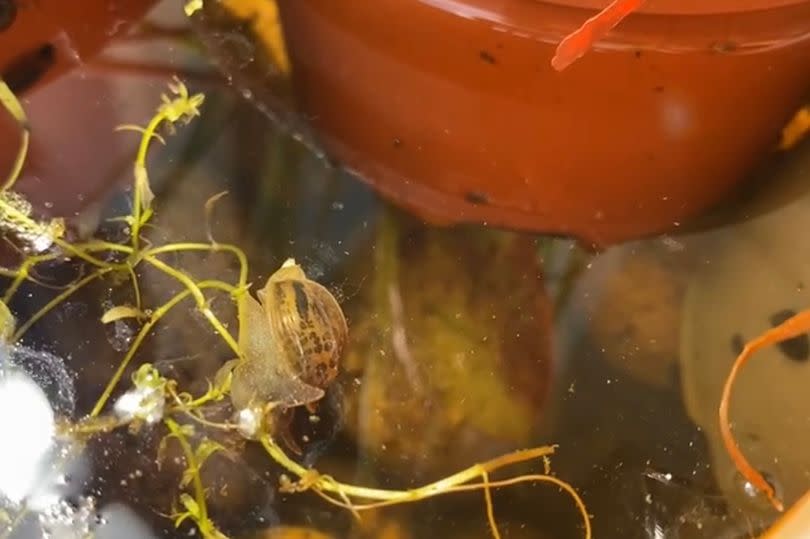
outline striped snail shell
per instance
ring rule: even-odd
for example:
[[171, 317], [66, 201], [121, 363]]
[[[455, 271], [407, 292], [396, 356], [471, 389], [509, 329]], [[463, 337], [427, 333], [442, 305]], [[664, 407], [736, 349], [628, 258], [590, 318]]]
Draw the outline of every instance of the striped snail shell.
[[339, 369], [339, 360], [347, 340], [348, 330], [344, 315], [336, 299], [328, 289], [307, 277], [299, 265], [289, 258], [268, 280], [264, 288], [257, 292], [258, 301], [247, 294], [241, 319], [240, 348], [244, 357], [234, 369], [231, 385], [231, 399], [238, 409], [270, 403], [290, 407], [313, 403], [323, 397], [324, 391], [335, 378]]

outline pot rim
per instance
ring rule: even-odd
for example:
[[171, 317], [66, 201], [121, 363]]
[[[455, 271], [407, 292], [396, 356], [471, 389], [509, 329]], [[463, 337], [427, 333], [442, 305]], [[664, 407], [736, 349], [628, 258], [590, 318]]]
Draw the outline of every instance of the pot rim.
[[[626, 20], [593, 44], [592, 49], [609, 50], [643, 49], [675, 54], [699, 51], [728, 54], [749, 54], [810, 42], [810, 20], [805, 15], [810, 12], [810, 0], [704, 0], [713, 4], [711, 10], [703, 7], [700, 0], [648, 0], [634, 17], [632, 13]], [[600, 12], [612, 0], [400, 0], [394, 3], [414, 2], [467, 19], [490, 22], [498, 30], [527, 36], [542, 42], [557, 44], [588, 18]], [[668, 16], [678, 20], [677, 32], [668, 27]]]
[[[643, 14], [670, 15], [712, 15], [761, 11], [769, 11], [804, 4], [810, 4], [810, 0], [648, 0], [636, 12]], [[530, 0], [537, 2], [557, 5], [565, 7], [600, 11], [610, 4], [612, 0]]]

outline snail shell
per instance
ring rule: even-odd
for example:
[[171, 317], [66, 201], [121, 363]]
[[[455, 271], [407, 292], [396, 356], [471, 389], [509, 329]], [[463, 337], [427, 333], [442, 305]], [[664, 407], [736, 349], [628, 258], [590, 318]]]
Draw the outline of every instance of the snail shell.
[[258, 301], [247, 294], [241, 323], [245, 325], [240, 333], [240, 347], [244, 357], [234, 369], [231, 385], [231, 399], [238, 409], [273, 403], [287, 407], [298, 406], [316, 401], [323, 397], [324, 391], [337, 375], [340, 358], [348, 336], [347, 324], [341, 308], [334, 296], [324, 286], [307, 278], [304, 272], [292, 259], [288, 259], [268, 280], [264, 288], [257, 292]]

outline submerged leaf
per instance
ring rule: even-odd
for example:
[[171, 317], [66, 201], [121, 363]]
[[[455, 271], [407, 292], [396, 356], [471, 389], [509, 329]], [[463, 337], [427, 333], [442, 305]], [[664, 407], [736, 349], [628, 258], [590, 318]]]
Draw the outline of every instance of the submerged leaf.
[[141, 205], [143, 211], [149, 210], [154, 199], [154, 195], [149, 184], [148, 175], [145, 166], [141, 164], [135, 164], [135, 189], [137, 190], [140, 197]]
[[106, 324], [123, 319], [130, 318], [135, 318], [139, 319], [147, 317], [144, 312], [132, 306], [116, 306], [106, 311], [101, 318], [102, 323]]
[[175, 515], [174, 516], [174, 524], [176, 528], [179, 528], [187, 519], [192, 518], [192, 516], [189, 512], [185, 512]]
[[200, 510], [199, 506], [192, 496], [186, 493], [182, 493], [179, 498], [181, 504], [185, 507], [192, 518], [199, 518], [200, 514]]
[[169, 122], [173, 124], [179, 121], [188, 122], [194, 117], [200, 115], [199, 107], [201, 106], [205, 98], [204, 94], [198, 93], [192, 96], [189, 96], [188, 90], [184, 83], [178, 78], [174, 76], [174, 82], [169, 83], [169, 89], [176, 96], [172, 99], [165, 95], [163, 96], [163, 103], [159, 109], [159, 113]]
[[198, 446], [195, 451], [195, 456], [197, 460], [197, 464], [201, 467], [208, 458], [214, 453], [221, 450], [225, 451], [225, 448], [219, 443], [206, 438]]
[[27, 128], [27, 124], [28, 120], [24, 110], [20, 102], [5, 81], [0, 78], [0, 102], [22, 127]]
[[190, 17], [196, 12], [203, 8], [203, 0], [188, 0], [184, 6], [184, 11], [186, 15]]
[[16, 325], [16, 319], [4, 301], [0, 301], [0, 342], [5, 343], [10, 342], [14, 333]]
[[192, 468], [188, 468], [183, 472], [179, 486], [183, 488], [187, 487], [192, 481], [199, 471], [193, 468]]
[[16, 182], [22, 170], [27, 155], [30, 138], [30, 129], [28, 123], [28, 119], [21, 104], [8, 85], [0, 78], [0, 102], [16, 120], [22, 130], [21, 139], [21, 144], [11, 170], [7, 179], [2, 186], [2, 190], [8, 190], [12, 188]]
[[230, 193], [226, 190], [218, 193], [212, 196], [206, 201], [204, 206], [205, 214], [206, 231], [207, 237], [210, 243], [215, 244], [217, 243], [213, 237], [212, 224], [211, 220], [214, 207], [217, 201]]

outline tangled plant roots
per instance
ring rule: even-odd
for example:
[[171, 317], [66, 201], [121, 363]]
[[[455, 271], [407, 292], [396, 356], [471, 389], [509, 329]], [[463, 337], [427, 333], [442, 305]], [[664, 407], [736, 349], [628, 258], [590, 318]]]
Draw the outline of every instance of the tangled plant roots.
[[[190, 489], [179, 497], [179, 507], [171, 516], [177, 525], [191, 519], [205, 538], [226, 538], [210, 518], [200, 471], [209, 455], [226, 449], [196, 431], [195, 425], [238, 431], [237, 425], [213, 423], [205, 417], [205, 406], [228, 397], [230, 378], [215, 381], [204, 395], [195, 397], [181, 389], [176, 381], [165, 377], [149, 363], [142, 364], [132, 375], [132, 388], [108, 411], [110, 398], [130, 366], [140, 346], [164, 316], [179, 304], [189, 299], [238, 358], [245, 356], [238, 343], [243, 342], [245, 299], [248, 288], [248, 259], [238, 246], [214, 242], [187, 243], [152, 244], [143, 233], [154, 214], [146, 162], [147, 153], [153, 138], [163, 142], [157, 132], [160, 128], [170, 131], [198, 116], [205, 97], [201, 94], [190, 95], [183, 83], [175, 79], [147, 127], [125, 126], [118, 128], [140, 131], [141, 140], [134, 165], [133, 205], [131, 214], [117, 219], [127, 224], [128, 239], [118, 244], [99, 239], [76, 244], [65, 240], [62, 220], [44, 223], [33, 218], [30, 204], [12, 190], [25, 161], [29, 134], [24, 111], [6, 84], [0, 84], [0, 100], [22, 127], [22, 142], [12, 171], [0, 191], [0, 230], [20, 245], [24, 255], [17, 268], [0, 270], [9, 280], [0, 307], [0, 336], [9, 344], [21, 339], [30, 327], [87, 284], [111, 274], [130, 282], [134, 304], [114, 306], [103, 315], [102, 324], [127, 318], [140, 322], [140, 329], [88, 416], [65, 426], [64, 432], [82, 440], [126, 426], [163, 423], [168, 433], [161, 443], [161, 450], [171, 439], [179, 444], [185, 457], [186, 470], [179, 486]], [[548, 459], [555, 447], [540, 447], [515, 452], [466, 469], [423, 487], [406, 490], [384, 490], [347, 484], [303, 466], [288, 456], [276, 441], [273, 432], [259, 429], [253, 437], [261, 443], [270, 458], [286, 471], [279, 489], [288, 492], [314, 491], [324, 499], [359, 516], [362, 511], [383, 506], [414, 502], [442, 494], [475, 490], [483, 491], [488, 520], [493, 537], [500, 537], [493, 512], [492, 489], [530, 481], [551, 483], [570, 494], [582, 516], [585, 538], [591, 538], [590, 520], [584, 503], [571, 486], [550, 474]], [[8, 306], [24, 281], [40, 284], [33, 276], [38, 265], [76, 259], [90, 268], [85, 275], [60, 291], [46, 305], [18, 326]], [[236, 283], [213, 279], [199, 280], [165, 261], [166, 255], [191, 251], [228, 254], [236, 259], [240, 269]], [[182, 284], [182, 290], [159, 306], [143, 305], [138, 278], [142, 264], [162, 273]], [[211, 309], [208, 294], [217, 290], [230, 295], [236, 308], [240, 334], [235, 338]], [[507, 466], [533, 460], [543, 461], [544, 472], [491, 481], [489, 475]]]

